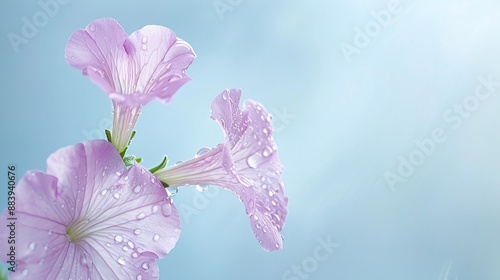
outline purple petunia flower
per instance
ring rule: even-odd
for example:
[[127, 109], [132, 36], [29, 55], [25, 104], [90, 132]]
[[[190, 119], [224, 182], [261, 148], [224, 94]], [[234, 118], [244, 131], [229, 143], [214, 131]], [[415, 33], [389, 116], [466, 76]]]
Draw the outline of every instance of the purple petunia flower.
[[247, 213], [250, 217], [251, 226], [254, 234], [265, 250], [281, 250], [283, 245], [281, 233], [287, 213], [287, 205], [288, 199], [285, 195], [282, 179], [282, 167], [272, 135], [271, 117], [261, 104], [248, 100], [244, 103], [243, 110], [238, 109], [241, 93], [239, 89], [226, 90], [215, 98], [212, 104], [212, 112], [211, 117], [220, 124], [225, 133], [225, 143], [198, 157], [175, 166], [162, 169], [154, 173], [160, 180], [171, 187], [187, 185], [218, 185], [236, 194], [245, 205]]
[[93, 21], [85, 29], [74, 32], [67, 43], [66, 50], [66, 60], [72, 66], [79, 69], [106, 92], [112, 100], [114, 105], [114, 119], [112, 133], [112, 142], [120, 153], [127, 147], [142, 106], [155, 98], [165, 103], [169, 102], [176, 91], [191, 79], [184, 73], [195, 57], [195, 53], [189, 44], [177, 37], [172, 30], [162, 26], [148, 25], [128, 36], [121, 26], [113, 19], [106, 18]]
[[[180, 235], [180, 223], [178, 213], [160, 182], [147, 170], [137, 164], [127, 169], [113, 145], [103, 140], [96, 140], [59, 149], [47, 159], [47, 174], [40, 171], [29, 171], [20, 181], [16, 189], [16, 251], [17, 263], [16, 272], [10, 274], [10, 279], [155, 279], [159, 277], [158, 267], [154, 260], [164, 257], [175, 245]], [[7, 227], [0, 227], [0, 236], [8, 236]], [[7, 242], [0, 242], [1, 252], [7, 252]], [[5, 210], [2, 219], [6, 220], [9, 213]], [[7, 261], [5, 253], [1, 257]]]

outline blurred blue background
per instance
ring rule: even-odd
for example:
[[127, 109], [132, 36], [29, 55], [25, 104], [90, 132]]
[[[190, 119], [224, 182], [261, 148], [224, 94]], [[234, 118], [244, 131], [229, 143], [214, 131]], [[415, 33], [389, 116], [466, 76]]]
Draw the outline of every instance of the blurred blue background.
[[[76, 30], [101, 17], [114, 17], [130, 33], [148, 24], [166, 25], [192, 45], [198, 56], [187, 73], [195, 80], [179, 90], [170, 106], [154, 102], [144, 108], [136, 128], [138, 132], [130, 151], [145, 158], [144, 165], [150, 167], [157, 164], [166, 153], [171, 163], [192, 158], [199, 148], [218, 144], [224, 139], [218, 125], [209, 118], [210, 101], [225, 88], [243, 88], [243, 98], [261, 102], [274, 115], [275, 137], [285, 169], [284, 176], [289, 201], [289, 215], [283, 232], [285, 243], [283, 252], [266, 253], [254, 239], [242, 204], [231, 194], [211, 187], [207, 193], [199, 193], [193, 188], [182, 188], [174, 200], [181, 212], [182, 234], [172, 254], [159, 261], [161, 279], [348, 279], [430, 279], [443, 280], [466, 279], [500, 279], [500, 103], [500, 47], [498, 1], [477, 0], [261, 1], [238, 0], [132, 1], [92, 1], [60, 0], [57, 11], [40, 26], [35, 34], [18, 45], [12, 43], [8, 34], [22, 35], [23, 18], [33, 22], [33, 17], [43, 10], [38, 1], [8, 1], [0, 3], [1, 92], [0, 97], [1, 169], [16, 163], [20, 174], [30, 169], [46, 170], [45, 159], [60, 147], [104, 136], [102, 132], [111, 123], [111, 103], [99, 88], [65, 62], [64, 50], [67, 39]], [[6, 206], [7, 187], [2, 182], [0, 205]], [[324, 242], [336, 243], [334, 250], [321, 247]]]

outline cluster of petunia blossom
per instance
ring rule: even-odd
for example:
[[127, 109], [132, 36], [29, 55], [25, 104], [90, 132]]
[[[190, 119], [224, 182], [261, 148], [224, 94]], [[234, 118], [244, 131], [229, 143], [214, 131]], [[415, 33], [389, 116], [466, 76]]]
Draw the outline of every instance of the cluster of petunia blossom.
[[[180, 233], [180, 216], [170, 196], [178, 186], [199, 185], [215, 185], [231, 191], [244, 203], [254, 235], [266, 251], [281, 250], [283, 246], [281, 233], [287, 213], [287, 202], [282, 181], [282, 167], [272, 135], [271, 116], [261, 104], [248, 100], [239, 108], [241, 91], [236, 89], [225, 90], [214, 99], [211, 106], [211, 118], [219, 123], [225, 134], [225, 142], [195, 158], [173, 166], [160, 165], [149, 170], [141, 166], [138, 160], [126, 156], [127, 148], [134, 134], [133, 130], [142, 107], [155, 98], [167, 103], [181, 86], [191, 79], [185, 73], [195, 57], [192, 47], [165, 27], [150, 25], [128, 35], [114, 19], [99, 19], [71, 35], [66, 48], [66, 60], [72, 66], [79, 69], [106, 92], [113, 102], [114, 116], [112, 131], [108, 133], [108, 140], [94, 140], [62, 148], [51, 155], [47, 161], [47, 172], [28, 171], [19, 182], [16, 191], [17, 202], [16, 271], [8, 275], [13, 279], [159, 279], [159, 270], [156, 260], [165, 257], [176, 244]], [[7, 252], [8, 244], [0, 242], [1, 252]], [[2, 227], [0, 234], [6, 237], [8, 228]], [[8, 214], [6, 209], [2, 214], [4, 220]]]

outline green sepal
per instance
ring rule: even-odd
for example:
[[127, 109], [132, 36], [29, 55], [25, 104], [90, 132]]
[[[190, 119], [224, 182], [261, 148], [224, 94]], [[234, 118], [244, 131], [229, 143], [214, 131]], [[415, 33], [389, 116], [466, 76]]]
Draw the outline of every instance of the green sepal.
[[169, 186], [166, 182], [160, 181], [162, 185], [166, 188], [170, 187]]
[[127, 155], [129, 156], [125, 156], [123, 159], [124, 162], [127, 167], [132, 166], [136, 160], [136, 157], [133, 155]]
[[108, 142], [112, 143], [112, 139], [110, 130], [106, 129], [105, 132], [106, 137]]
[[135, 158], [135, 160], [137, 163], [141, 163], [143, 159], [141, 158]]
[[164, 156], [163, 161], [158, 165], [157, 166], [150, 169], [148, 170], [152, 173], [153, 173], [165, 167], [166, 166], [168, 161], [167, 156]]

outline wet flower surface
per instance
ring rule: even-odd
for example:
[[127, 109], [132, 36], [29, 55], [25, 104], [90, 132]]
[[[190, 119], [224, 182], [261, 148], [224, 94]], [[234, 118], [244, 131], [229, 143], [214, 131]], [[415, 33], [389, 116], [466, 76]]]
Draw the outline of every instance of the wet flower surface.
[[[10, 279], [157, 279], [159, 275], [158, 267], [155, 260], [164, 257], [175, 245], [180, 235], [180, 223], [178, 213], [159, 181], [148, 171], [137, 164], [127, 169], [113, 145], [103, 140], [96, 140], [59, 149], [47, 159], [47, 172], [29, 171], [20, 181], [17, 187], [17, 265], [16, 272], [10, 274]], [[7, 236], [8, 227], [1, 227], [0, 232], [2, 236]], [[1, 242], [2, 252], [7, 252], [7, 242]], [[2, 215], [5, 220], [8, 213], [6, 209]]]
[[79, 69], [106, 92], [113, 101], [114, 107], [114, 118], [112, 136], [112, 141], [120, 153], [124, 150], [128, 143], [142, 106], [154, 99], [167, 103], [181, 86], [191, 80], [186, 74], [186, 70], [190, 65], [195, 57], [195, 53], [189, 44], [176, 37], [175, 33], [166, 27], [155, 25], [148, 25], [139, 30], [134, 32], [129, 36], [114, 19], [105, 18], [93, 21], [86, 28], [76, 31], [70, 38], [66, 47], [66, 60], [72, 66]]
[[212, 103], [212, 112], [211, 117], [220, 124], [225, 134], [225, 142], [195, 158], [177, 165], [160, 170], [154, 173], [162, 181], [173, 187], [187, 185], [217, 185], [233, 192], [245, 204], [246, 212], [249, 216], [252, 229], [257, 239], [265, 250], [279, 250], [283, 248], [281, 232], [287, 213], [287, 205], [288, 199], [285, 194], [282, 178], [282, 165], [278, 157], [277, 149], [272, 134], [271, 116], [261, 104], [248, 100], [243, 104], [243, 109], [239, 108], [241, 91], [236, 89], [226, 90], [217, 96]]

